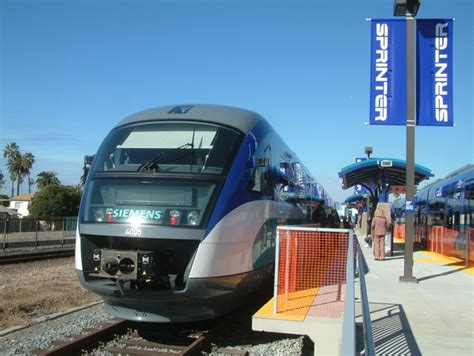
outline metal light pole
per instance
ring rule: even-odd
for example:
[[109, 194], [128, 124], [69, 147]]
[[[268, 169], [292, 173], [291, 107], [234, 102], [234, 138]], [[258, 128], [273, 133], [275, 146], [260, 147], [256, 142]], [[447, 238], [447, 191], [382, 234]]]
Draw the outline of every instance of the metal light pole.
[[[415, 17], [421, 2], [417, 0], [395, 0], [394, 9], [394, 16], [406, 16], [407, 40], [406, 39], [407, 64], [407, 111], [406, 134], [406, 202], [412, 203], [414, 201], [415, 187], [415, 128], [416, 124], [415, 117], [415, 80], [416, 76], [415, 69]], [[404, 275], [399, 278], [400, 282], [417, 282], [417, 280], [413, 275], [413, 259], [414, 227], [414, 216], [410, 213], [406, 212], [405, 221], [405, 246]]]

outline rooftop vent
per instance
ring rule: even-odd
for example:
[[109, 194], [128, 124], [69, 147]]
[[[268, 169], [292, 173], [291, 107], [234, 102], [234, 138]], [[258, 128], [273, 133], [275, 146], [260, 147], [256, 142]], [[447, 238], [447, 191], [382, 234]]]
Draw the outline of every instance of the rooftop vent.
[[185, 114], [194, 106], [192, 105], [185, 105], [183, 106], [177, 106], [173, 108], [173, 109], [168, 112], [170, 114]]
[[388, 167], [392, 167], [393, 164], [392, 160], [382, 160], [378, 161], [378, 163], [379, 167], [384, 168]]

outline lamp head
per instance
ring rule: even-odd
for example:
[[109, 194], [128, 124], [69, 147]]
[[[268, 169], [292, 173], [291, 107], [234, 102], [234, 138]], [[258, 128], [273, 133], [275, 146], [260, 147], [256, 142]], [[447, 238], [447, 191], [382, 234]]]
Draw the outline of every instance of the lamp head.
[[368, 157], [370, 160], [370, 155], [372, 154], [373, 150], [371, 146], [366, 146], [365, 149], [365, 153]]
[[420, 6], [420, 0], [395, 0], [394, 3], [394, 16], [410, 16], [415, 17], [417, 13]]

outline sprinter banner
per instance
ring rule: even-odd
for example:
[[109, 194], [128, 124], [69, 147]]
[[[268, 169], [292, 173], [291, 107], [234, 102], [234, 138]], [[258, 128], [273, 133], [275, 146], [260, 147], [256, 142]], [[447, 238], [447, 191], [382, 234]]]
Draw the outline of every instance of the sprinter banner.
[[453, 126], [453, 72], [452, 68], [453, 58], [453, 19], [423, 19], [417, 21], [417, 125], [424, 126]]
[[407, 71], [406, 38], [407, 36], [405, 19], [391, 19], [387, 20], [371, 20], [371, 57], [370, 102], [370, 119], [369, 123], [372, 125], [406, 125], [407, 104], [406, 85]]

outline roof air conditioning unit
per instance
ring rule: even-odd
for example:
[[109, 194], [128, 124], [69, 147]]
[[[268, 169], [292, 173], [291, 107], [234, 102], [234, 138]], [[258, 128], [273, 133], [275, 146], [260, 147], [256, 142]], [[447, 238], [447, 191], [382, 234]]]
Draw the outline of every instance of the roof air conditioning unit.
[[383, 168], [392, 167], [393, 163], [392, 160], [382, 160], [378, 161], [378, 163], [379, 167]]

